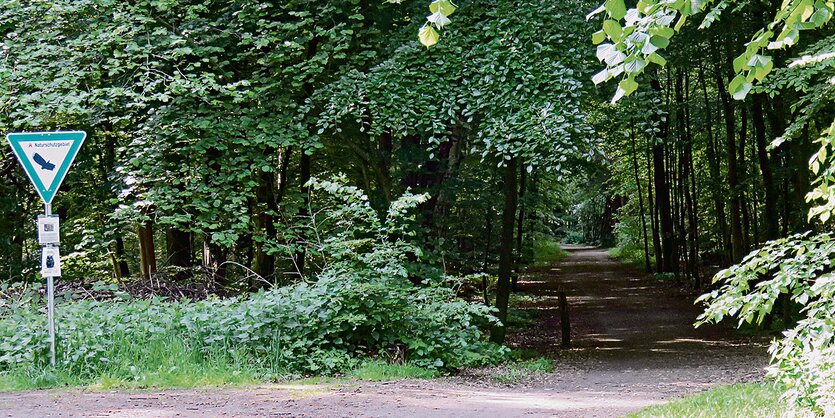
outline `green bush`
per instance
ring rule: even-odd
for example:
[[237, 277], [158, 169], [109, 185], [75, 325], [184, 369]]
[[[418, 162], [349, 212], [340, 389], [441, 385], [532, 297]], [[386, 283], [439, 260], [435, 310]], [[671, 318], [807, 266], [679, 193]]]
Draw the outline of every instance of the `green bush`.
[[[417, 286], [409, 278], [409, 259], [420, 255], [404, 238], [409, 236], [407, 211], [426, 197], [407, 195], [395, 202], [386, 217], [381, 221], [358, 190], [337, 182], [313, 182], [314, 190], [325, 190], [340, 207], [330, 212], [340, 232], [323, 239], [319, 246], [326, 267], [312, 281], [238, 297], [220, 299], [169, 301], [158, 298], [142, 300], [68, 300], [57, 305], [58, 368], [74, 375], [91, 377], [178, 366], [173, 358], [170, 364], [147, 364], [167, 358], [167, 350], [205, 359], [215, 357], [272, 374], [326, 374], [345, 371], [357, 365], [359, 359], [376, 356], [396, 347], [405, 347], [409, 361], [418, 366], [437, 369], [485, 364], [497, 360], [506, 350], [486, 341], [479, 326], [493, 320], [491, 308], [457, 299], [447, 277], [429, 277]], [[0, 303], [0, 371], [43, 366], [49, 357], [45, 318], [39, 299], [25, 298], [15, 302]]]
[[767, 374], [785, 387], [785, 397], [794, 406], [820, 416], [835, 416], [835, 332], [832, 327], [835, 316], [835, 275], [832, 271], [832, 261], [835, 257], [835, 237], [830, 233], [817, 234], [803, 233], [768, 242], [748, 255], [739, 264], [718, 272], [714, 279], [717, 288], [698, 298], [706, 306], [705, 311], [699, 318], [699, 323], [716, 322], [729, 318], [736, 318], [738, 326], [754, 323], [761, 324], [782, 298], [788, 298], [792, 309], [798, 310], [803, 317], [794, 326], [784, 331], [782, 337], [773, 341], [769, 350], [772, 358]]

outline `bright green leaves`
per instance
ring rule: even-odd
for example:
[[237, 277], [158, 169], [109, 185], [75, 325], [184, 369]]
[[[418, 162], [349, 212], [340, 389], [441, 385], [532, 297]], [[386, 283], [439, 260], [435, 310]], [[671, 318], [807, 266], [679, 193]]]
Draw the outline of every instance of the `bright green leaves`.
[[616, 91], [615, 95], [612, 100], [612, 103], [615, 103], [623, 97], [629, 95], [638, 89], [638, 83], [633, 79], [635, 78], [630, 76], [621, 80]]
[[612, 19], [619, 20], [623, 19], [625, 17], [627, 10], [625, 5], [624, 0], [606, 0], [604, 4], [604, 8]]
[[[696, 12], [703, 7], [703, 1], [679, 1], [671, 2], [639, 1], [635, 8], [627, 9], [624, 0], [606, 0], [602, 5], [589, 14], [587, 19], [606, 11], [608, 18], [603, 21], [601, 30], [594, 34], [592, 40], [597, 46], [597, 58], [606, 64], [606, 70], [598, 73], [592, 78], [596, 84], [620, 76], [624, 77], [619, 84], [614, 101], [632, 93], [637, 89], [637, 78], [645, 69], [648, 63], [663, 65], [667, 61], [658, 53], [669, 45], [669, 40], [684, 24], [686, 16]], [[680, 16], [675, 29], [670, 27], [675, 20], [676, 16]]]
[[439, 41], [440, 35], [432, 26], [427, 24], [422, 27], [419, 31], [419, 39], [422, 44], [427, 47], [430, 47], [434, 45]]
[[421, 43], [428, 48], [438, 43], [440, 35], [436, 29], [444, 29], [442, 28], [451, 22], [448, 16], [452, 15], [456, 10], [456, 6], [449, 0], [434, 0], [429, 6], [429, 10], [432, 14], [427, 17], [427, 22], [420, 28], [418, 36]]
[[[593, 44], [601, 44], [609, 40], [613, 44], [613, 48], [626, 56], [624, 60], [604, 60], [598, 50], [598, 58], [605, 62], [611, 75], [622, 73], [633, 78], [643, 72], [644, 67], [632, 66], [638, 72], [622, 71], [614, 69], [623, 62], [640, 56], [644, 61], [663, 65], [667, 61], [659, 55], [659, 51], [665, 49], [676, 32], [680, 31], [689, 17], [705, 10], [715, 0], [640, 0], [633, 9], [626, 9], [622, 0], [606, 0], [602, 5], [589, 14], [587, 19], [606, 11], [608, 18], [602, 24], [602, 31], [593, 34]], [[832, 19], [835, 3], [830, 0], [784, 0], [772, 23], [755, 34], [746, 46], [746, 50], [734, 63], [735, 71], [744, 76], [735, 78], [729, 90], [736, 99], [743, 100], [756, 81], [761, 81], [773, 70], [773, 62], [770, 57], [760, 54], [763, 49], [779, 49], [797, 44], [801, 31], [820, 28]], [[701, 24], [701, 28], [709, 27], [729, 4], [729, 0], [722, 0], [706, 15]], [[597, 75], [595, 81], [605, 78]]]
[[455, 5], [451, 1], [447, 0], [435, 0], [430, 4], [429, 9], [431, 13], [438, 13], [448, 16], [454, 13], [456, 9]]
[[739, 100], [743, 100], [751, 90], [753, 86], [753, 84], [747, 80], [744, 76], [740, 74], [735, 77], [731, 82], [728, 87], [729, 92], [731, 93], [734, 99]]
[[829, 148], [835, 148], [835, 120], [831, 125], [822, 132], [821, 136], [817, 141], [820, 145], [819, 151], [810, 159], [809, 164], [811, 170], [817, 176], [814, 182], [815, 188], [806, 195], [806, 202], [817, 202], [817, 206], [811, 208], [808, 215], [810, 221], [815, 218], [818, 218], [825, 223], [829, 221], [835, 211], [835, 176], [835, 152]]
[[616, 42], [620, 40], [623, 36], [623, 29], [619, 23], [614, 20], [609, 19], [603, 22], [603, 30], [606, 35], [610, 39]]

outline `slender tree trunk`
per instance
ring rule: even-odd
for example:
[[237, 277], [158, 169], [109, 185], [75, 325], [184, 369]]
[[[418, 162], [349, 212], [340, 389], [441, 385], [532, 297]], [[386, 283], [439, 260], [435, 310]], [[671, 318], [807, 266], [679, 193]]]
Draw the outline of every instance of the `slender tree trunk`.
[[630, 136], [631, 142], [634, 175], [637, 189], [639, 205], [640, 222], [641, 222], [644, 251], [645, 270], [648, 272], [652, 271], [650, 260], [647, 227], [645, 219], [644, 200], [643, 202], [642, 190], [639, 172], [638, 156], [636, 148], [636, 144], [634, 120], [633, 119], [631, 126], [631, 132]]
[[693, 153], [693, 140], [690, 107], [690, 80], [689, 73], [685, 73], [685, 83], [684, 90], [686, 107], [684, 112], [685, 124], [685, 146], [684, 157], [687, 165], [684, 166], [685, 178], [689, 179], [690, 183], [684, 185], [685, 196], [688, 218], [688, 230], [687, 234], [689, 239], [689, 272], [694, 282], [694, 287], [698, 290], [701, 286], [701, 280], [699, 270], [700, 263], [698, 225], [698, 204], [696, 178]]
[[741, 112], [741, 127], [739, 135], [738, 160], [738, 175], [741, 180], [739, 195], [743, 224], [743, 232], [742, 236], [743, 240], [743, 253], [747, 253], [750, 249], [750, 219], [747, 201], [748, 189], [747, 185], [748, 173], [746, 161], [745, 157], [746, 153], [748, 128], [748, 111], [747, 107], [743, 105]]
[[143, 279], [150, 280], [157, 271], [157, 266], [155, 250], [154, 235], [154, 224], [153, 220], [148, 220], [138, 224], [137, 233], [140, 250], [140, 268]]
[[[275, 217], [279, 210], [279, 205], [282, 201], [286, 182], [287, 169], [289, 164], [289, 148], [278, 154], [278, 165], [275, 172], [263, 172], [259, 180], [257, 203], [259, 207], [259, 212], [256, 218], [256, 224], [263, 233], [262, 240], [257, 241], [253, 267], [253, 271], [264, 279], [274, 281], [275, 277], [276, 261], [275, 255], [270, 253], [270, 243], [276, 239], [277, 233], [275, 225]], [[251, 282], [249, 287], [254, 290], [267, 284]]]
[[[656, 121], [659, 126], [655, 144], [652, 149], [653, 153], [656, 206], [659, 218], [661, 241], [661, 253], [656, 254], [657, 258], [661, 258], [661, 272], [675, 272], [675, 262], [674, 257], [676, 244], [674, 234], [670, 195], [665, 168], [666, 144], [668, 138], [669, 122], [667, 116], [660, 121], [656, 116]], [[655, 76], [651, 81], [652, 88], [658, 92], [662, 91], [658, 80]]]
[[209, 271], [214, 283], [223, 287], [227, 287], [230, 283], [227, 274], [227, 266], [225, 263], [227, 260], [227, 250], [211, 241], [211, 237], [207, 235], [204, 235], [203, 248], [203, 264]]
[[[300, 159], [300, 174], [299, 179], [300, 191], [303, 197], [302, 206], [299, 211], [299, 218], [306, 222], [310, 215], [309, 209], [310, 197], [309, 191], [307, 184], [311, 177], [311, 156], [306, 152], [302, 152]], [[305, 251], [306, 237], [300, 237], [299, 249], [294, 256], [294, 265], [297, 271], [299, 280], [304, 277], [305, 273], [306, 249]]]
[[[523, 251], [524, 223], [526, 206], [525, 201], [525, 196], [527, 184], [527, 172], [523, 164], [520, 164], [519, 171], [520, 172], [519, 179], [518, 204], [519, 210], [518, 209], [516, 236], [516, 257], [515, 264], [517, 267], [521, 264], [523, 257]], [[512, 292], [518, 292], [518, 275], [513, 275], [512, 284]]]
[[658, 272], [662, 271], [661, 263], [662, 257], [661, 243], [657, 208], [655, 204], [653, 189], [653, 157], [651, 151], [650, 151], [652, 147], [647, 144], [646, 157], [648, 202], [649, 208], [651, 232], [652, 232], [653, 248], [655, 256], [655, 271]]
[[763, 99], [761, 94], [755, 94], [753, 97], [753, 103], [752, 116], [754, 128], [757, 151], [764, 192], [764, 206], [765, 240], [770, 241], [778, 238], [779, 234], [779, 194], [773, 176], [771, 166], [771, 161], [768, 155], [765, 123], [763, 115]]
[[508, 307], [513, 269], [514, 226], [518, 201], [517, 180], [517, 161], [514, 157], [506, 161], [504, 169], [504, 203], [499, 259], [498, 281], [496, 298], [497, 316], [500, 321], [499, 325], [493, 327], [491, 334], [491, 341], [501, 343], [505, 340]]
[[736, 148], [734, 106], [729, 96], [726, 91], [726, 86], [720, 73], [717, 72], [716, 79], [722, 103], [725, 123], [727, 160], [728, 166], [727, 181], [730, 191], [730, 223], [732, 255], [732, 262], [737, 263], [741, 260], [744, 254], [743, 246], [741, 213], [739, 191], [739, 187], [737, 167], [737, 153]]
[[720, 251], [723, 266], [730, 263], [729, 250], [728, 230], [725, 209], [725, 203], [721, 191], [721, 166], [719, 158], [713, 130], [714, 119], [710, 101], [707, 92], [707, 82], [703, 66], [699, 73], [699, 83], [701, 84], [706, 116], [706, 121], [705, 125], [708, 138], [706, 149], [710, 176], [709, 187], [714, 206], [716, 223], [716, 230], [715, 232], [719, 239], [718, 241], [721, 246]]
[[492, 244], [493, 224], [493, 215], [492, 211], [488, 205], [488, 207], [485, 212], [485, 229], [486, 237], [485, 242], [484, 255], [482, 265], [482, 270], [485, 272], [490, 264], [490, 257]]
[[184, 280], [192, 277], [193, 257], [192, 234], [170, 226], [166, 231], [166, 245], [168, 260], [168, 264], [178, 269], [174, 276], [175, 280]]
[[118, 271], [117, 277], [122, 277], [122, 278], [130, 276], [130, 271], [126, 256], [124, 241], [121, 235], [117, 235], [115, 239], [115, 254], [117, 265], [116, 267]]

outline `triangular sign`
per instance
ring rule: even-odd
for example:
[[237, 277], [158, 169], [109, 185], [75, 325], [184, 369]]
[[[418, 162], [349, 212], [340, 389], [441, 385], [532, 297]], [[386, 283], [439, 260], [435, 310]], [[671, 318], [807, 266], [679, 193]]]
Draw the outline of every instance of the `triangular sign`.
[[86, 137], [86, 133], [82, 131], [58, 131], [52, 132], [7, 133], [7, 139], [13, 150], [42, 200], [47, 204], [51, 204], [78, 152]]

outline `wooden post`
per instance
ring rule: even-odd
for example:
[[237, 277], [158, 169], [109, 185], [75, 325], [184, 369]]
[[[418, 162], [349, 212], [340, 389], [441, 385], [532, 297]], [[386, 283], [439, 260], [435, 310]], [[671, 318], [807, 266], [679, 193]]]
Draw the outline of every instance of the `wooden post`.
[[571, 341], [570, 330], [569, 313], [567, 299], [564, 291], [559, 292], [560, 319], [562, 336], [561, 343], [561, 348], [567, 349], [571, 349]]

